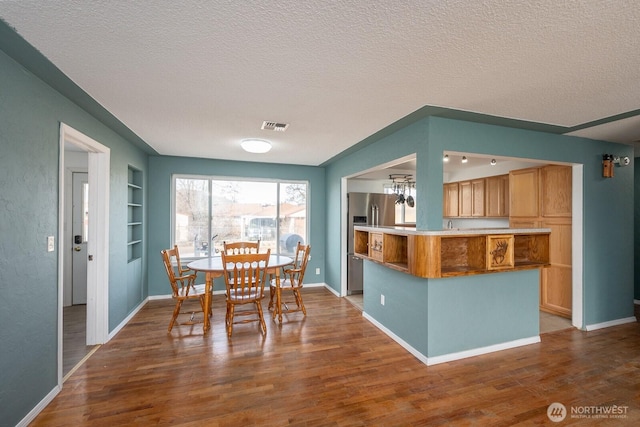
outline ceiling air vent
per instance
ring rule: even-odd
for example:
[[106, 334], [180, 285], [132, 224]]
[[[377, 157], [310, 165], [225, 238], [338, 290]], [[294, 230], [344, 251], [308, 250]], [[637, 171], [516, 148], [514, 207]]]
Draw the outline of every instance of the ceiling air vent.
[[282, 132], [286, 131], [289, 125], [290, 124], [268, 121], [264, 121], [261, 128], [263, 130], [270, 130]]

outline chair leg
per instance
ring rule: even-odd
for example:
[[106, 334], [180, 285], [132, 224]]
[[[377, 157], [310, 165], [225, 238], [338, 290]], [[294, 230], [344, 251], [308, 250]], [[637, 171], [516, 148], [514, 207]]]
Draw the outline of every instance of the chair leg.
[[233, 326], [234, 308], [235, 308], [233, 304], [228, 304], [227, 311], [227, 331], [228, 337], [231, 337], [232, 333]]
[[275, 288], [274, 286], [270, 286], [270, 298], [269, 302], [268, 307], [269, 310], [273, 309], [274, 304]]
[[266, 325], [264, 319], [261, 301], [257, 301], [255, 302], [257, 311], [259, 316], [260, 325], [262, 333], [266, 335], [267, 330], [266, 329]]
[[170, 323], [169, 322], [168, 332], [171, 332], [173, 326], [179, 314], [181, 309], [182, 301], [180, 300], [179, 299], [176, 303]]
[[303, 313], [306, 317], [306, 309], [304, 305], [301, 293], [299, 288], [293, 290], [296, 300], [298, 307]]

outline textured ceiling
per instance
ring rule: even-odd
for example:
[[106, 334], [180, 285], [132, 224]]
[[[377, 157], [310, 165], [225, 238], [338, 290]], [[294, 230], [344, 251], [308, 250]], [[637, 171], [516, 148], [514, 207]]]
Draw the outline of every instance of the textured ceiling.
[[[1, 0], [0, 17], [52, 62], [73, 81], [160, 154], [212, 158], [317, 165], [427, 104], [431, 105], [571, 128], [640, 109], [640, 8], [637, 1], [560, 1], [554, 0], [508, 1], [429, 0], [413, 1], [384, 0], [373, 2], [358, 0], [314, 1], [186, 1]], [[633, 117], [572, 132], [579, 136], [629, 143], [640, 140], [640, 118]], [[250, 156], [239, 148], [239, 140], [251, 137], [270, 139], [274, 147], [270, 153]], [[263, 120], [291, 123], [286, 133], [260, 130]]]

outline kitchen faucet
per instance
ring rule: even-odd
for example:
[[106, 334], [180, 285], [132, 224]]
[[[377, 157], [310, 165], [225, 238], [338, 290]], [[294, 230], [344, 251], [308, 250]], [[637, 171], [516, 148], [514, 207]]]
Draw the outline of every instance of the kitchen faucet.
[[452, 220], [449, 220], [447, 225], [448, 229], [453, 229], [453, 225]]

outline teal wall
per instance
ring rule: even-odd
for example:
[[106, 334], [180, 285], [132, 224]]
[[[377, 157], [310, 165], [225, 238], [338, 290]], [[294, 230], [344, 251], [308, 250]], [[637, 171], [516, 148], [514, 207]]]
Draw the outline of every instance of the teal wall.
[[[126, 279], [127, 166], [131, 164], [147, 173], [147, 154], [134, 146], [10, 58], [4, 51], [0, 51], [0, 234], [0, 325], [0, 404], [1, 424], [13, 426], [26, 416], [57, 384], [58, 252], [46, 252], [47, 236], [52, 235], [58, 240], [58, 194], [59, 130], [62, 121], [111, 149], [110, 209], [110, 255], [109, 273], [110, 300], [109, 321], [110, 329], [119, 324], [141, 300], [133, 301], [127, 298]], [[143, 295], [140, 288], [136, 294]]]
[[[316, 167], [218, 160], [163, 156], [151, 156], [149, 160], [149, 178], [152, 183], [149, 192], [149, 229], [154, 231], [149, 235], [149, 295], [166, 295], [172, 293], [163, 267], [160, 255], [161, 250], [171, 246], [171, 180], [173, 174], [190, 174], [210, 176], [233, 177], [286, 180], [305, 180], [309, 182], [310, 205], [309, 214], [309, 243], [311, 247], [311, 258], [305, 278], [306, 283], [324, 283], [325, 257], [324, 227], [325, 221], [325, 176], [324, 168]], [[223, 281], [215, 284], [216, 289], [224, 289]], [[320, 275], [315, 274], [316, 268], [320, 268]]]
[[[426, 162], [418, 164], [418, 168], [427, 167], [434, 179], [442, 174], [442, 164], [441, 159], [443, 150], [467, 152], [580, 164], [584, 165], [583, 188], [583, 241], [584, 263], [583, 275], [584, 313], [583, 325], [590, 325], [629, 317], [633, 315], [634, 257], [633, 231], [634, 227], [634, 163], [626, 167], [615, 167], [615, 178], [603, 178], [601, 161], [603, 152], [633, 158], [633, 147], [625, 145], [525, 130], [430, 117], [428, 151]], [[430, 202], [427, 208], [427, 225], [434, 230], [442, 225], [442, 188], [441, 184], [429, 187], [424, 195]]]
[[[340, 253], [342, 239], [341, 232], [341, 225], [346, 219], [341, 216], [341, 178], [352, 175], [390, 161], [416, 153], [418, 166], [423, 162], [427, 147], [428, 121], [423, 121], [416, 123], [411, 123], [395, 132], [348, 155], [326, 165], [326, 230], [325, 234], [327, 251], [326, 256], [326, 267], [325, 282], [339, 294], [341, 287], [341, 259], [344, 255]], [[425, 169], [418, 168], [416, 172], [416, 192], [421, 193], [427, 184], [425, 177]], [[417, 203], [417, 224], [419, 228], [424, 221], [424, 212]]]
[[[634, 267], [633, 219], [634, 209], [634, 165], [616, 168], [614, 179], [601, 178], [601, 161], [603, 152], [633, 157], [633, 148], [629, 146], [528, 130], [435, 117], [424, 117], [409, 124], [339, 158], [327, 165], [327, 284], [336, 290], [340, 290], [340, 211], [341, 178], [413, 153], [417, 153], [416, 187], [420, 197], [417, 206], [417, 229], [440, 230], [442, 226], [442, 154], [444, 150], [580, 164], [584, 165], [583, 211], [584, 293], [583, 326], [627, 318], [633, 315]], [[538, 321], [531, 308], [537, 306], [537, 278], [527, 271], [510, 274], [488, 275], [496, 277], [495, 281], [484, 286], [490, 292], [473, 295], [479, 307], [490, 307], [496, 290], [509, 289], [509, 282], [519, 282], [525, 295], [532, 295], [534, 305], [528, 305], [523, 313], [501, 312], [509, 324], [496, 335], [495, 331], [479, 331], [471, 348], [529, 337], [538, 329]], [[403, 290], [403, 298], [422, 302], [430, 307], [439, 307], [458, 300], [466, 291], [461, 279], [424, 280], [426, 287], [432, 286], [426, 297], [419, 285]], [[371, 295], [365, 299], [365, 309], [380, 323], [418, 349], [422, 348], [421, 333], [408, 330], [404, 321], [406, 314], [401, 311], [380, 312], [379, 296]], [[393, 284], [406, 281], [402, 273], [372, 274], [373, 263], [365, 263], [365, 291], [393, 293]], [[454, 341], [440, 349], [434, 341], [428, 340], [431, 345], [424, 354], [431, 356], [467, 349]], [[433, 323], [452, 321], [437, 310], [426, 320], [429, 332], [434, 331]], [[440, 330], [446, 336], [454, 336], [456, 328], [460, 327], [460, 320]], [[516, 298], [510, 302], [517, 305], [523, 302]]]
[[[634, 299], [640, 300], [640, 262], [637, 262], [637, 258], [640, 253], [640, 227], [634, 227], [634, 248], [638, 250], [637, 254], [634, 249], [634, 277], [635, 282], [634, 291]], [[634, 224], [640, 224], [640, 168], [634, 168]], [[639, 156], [631, 161], [635, 164], [640, 160]]]
[[539, 336], [539, 269], [515, 272], [506, 272], [473, 276], [467, 276], [442, 279], [429, 279], [425, 285], [428, 289], [428, 352], [427, 357], [438, 356]]

